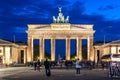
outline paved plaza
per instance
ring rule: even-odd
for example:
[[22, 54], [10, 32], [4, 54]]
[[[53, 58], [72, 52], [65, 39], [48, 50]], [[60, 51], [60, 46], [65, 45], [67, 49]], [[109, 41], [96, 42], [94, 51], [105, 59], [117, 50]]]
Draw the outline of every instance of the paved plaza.
[[89, 70], [87, 69], [83, 69], [81, 70], [81, 74], [77, 75], [76, 73], [75, 75], [75, 69], [67, 69], [69, 70], [65, 69], [51, 69], [51, 73], [52, 73], [50, 77], [48, 77], [45, 75], [45, 71], [43, 67], [40, 71], [35, 71], [34, 72], [33, 67], [13, 67], [11, 68], [4, 68], [0, 69], [0, 80], [120, 80], [118, 79], [112, 79], [108, 77], [108, 70], [96, 69]]

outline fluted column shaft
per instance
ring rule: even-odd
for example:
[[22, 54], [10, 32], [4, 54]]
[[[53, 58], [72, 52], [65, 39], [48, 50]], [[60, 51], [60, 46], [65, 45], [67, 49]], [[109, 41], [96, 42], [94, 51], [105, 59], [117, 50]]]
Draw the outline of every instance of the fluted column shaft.
[[70, 38], [66, 38], [66, 60], [70, 60]]
[[55, 39], [53, 37], [51, 40], [51, 60], [54, 61], [55, 61]]
[[119, 53], [118, 48], [118, 46], [116, 46], [116, 53]]
[[40, 44], [40, 50], [39, 48], [40, 52], [39, 50], [40, 54], [39, 52], [40, 60], [43, 60], [44, 58], [44, 39], [42, 38], [41, 37], [40, 42], [39, 46]]
[[28, 42], [27, 55], [27, 60], [28, 62], [33, 61], [33, 38], [28, 38]]
[[33, 48], [34, 50], [33, 45], [33, 37], [31, 40], [31, 56], [33, 62]]
[[78, 57], [81, 61], [82, 59], [82, 42], [80, 38], [77, 38], [77, 59]]
[[92, 37], [88, 37], [88, 43], [87, 56], [87, 60], [89, 60], [94, 61], [94, 57], [93, 48], [93, 38]]
[[24, 53], [24, 62], [26, 65], [27, 61], [27, 50], [25, 48]]

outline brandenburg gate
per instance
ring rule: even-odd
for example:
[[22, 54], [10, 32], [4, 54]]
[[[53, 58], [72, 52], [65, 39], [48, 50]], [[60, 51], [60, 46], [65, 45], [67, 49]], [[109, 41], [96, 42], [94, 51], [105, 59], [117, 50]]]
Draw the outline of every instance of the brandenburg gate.
[[55, 40], [58, 39], [65, 39], [66, 41], [66, 60], [70, 60], [70, 41], [71, 39], [75, 39], [77, 40], [76, 45], [77, 43], [77, 53], [76, 57], [80, 59], [81, 61], [82, 59], [82, 39], [87, 39], [87, 60], [92, 60], [92, 61], [94, 60], [93, 43], [93, 36], [94, 38], [93, 34], [96, 32], [93, 30], [93, 25], [91, 24], [87, 25], [83, 24], [70, 24], [69, 21], [69, 16], [66, 17], [66, 19], [62, 13], [61, 8], [59, 8], [59, 13], [57, 17], [57, 19], [54, 15], [53, 18], [53, 23], [51, 24], [29, 24], [28, 26], [28, 30], [26, 31], [28, 35], [28, 39], [27, 43], [28, 41], [27, 56], [27, 61], [33, 61], [33, 40], [35, 39], [39, 39], [40, 43], [39, 44], [39, 56], [40, 60], [43, 60], [44, 58], [44, 40], [46, 39], [50, 39], [51, 41], [51, 61], [54, 61], [55, 59]]

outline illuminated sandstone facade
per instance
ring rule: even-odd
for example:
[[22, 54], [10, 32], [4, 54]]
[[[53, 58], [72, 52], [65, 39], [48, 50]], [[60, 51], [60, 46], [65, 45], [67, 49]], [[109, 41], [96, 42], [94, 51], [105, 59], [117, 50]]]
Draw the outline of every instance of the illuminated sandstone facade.
[[2, 40], [0, 38], [0, 64], [6, 64], [10, 65], [8, 64], [18, 63], [16, 64], [20, 63], [21, 65], [21, 63], [25, 64], [27, 61], [27, 46], [25, 45], [18, 45], [14, 43], [8, 41]]
[[28, 35], [28, 43], [27, 56], [27, 60], [29, 61], [33, 61], [33, 40], [35, 39], [39, 39], [40, 43], [39, 42], [40, 48], [39, 46], [40, 50], [39, 48], [40, 51], [39, 56], [40, 60], [43, 60], [44, 58], [44, 40], [46, 39], [50, 39], [51, 41], [51, 60], [54, 61], [55, 59], [55, 40], [58, 39], [65, 39], [66, 41], [66, 60], [70, 60], [70, 40], [72, 39], [76, 39], [77, 41], [77, 55], [76, 55], [81, 61], [82, 59], [82, 39], [87, 39], [87, 60], [92, 60], [92, 61], [94, 60], [93, 39], [94, 36], [93, 35], [95, 31], [93, 29], [93, 25], [91, 24], [87, 25], [81, 24], [70, 24], [69, 21], [69, 17], [68, 15], [65, 19], [62, 13], [61, 12], [61, 8], [59, 8], [59, 13], [57, 18], [56, 19], [54, 15], [53, 18], [53, 23], [51, 24], [29, 24], [28, 26], [28, 30], [26, 31]]
[[109, 43], [103, 44], [97, 45], [99, 44], [95, 45], [94, 44], [94, 49], [95, 59], [96, 64], [97, 63], [101, 61], [101, 57], [104, 55], [109, 54], [120, 54], [120, 40], [116, 40], [118, 41], [113, 41]]

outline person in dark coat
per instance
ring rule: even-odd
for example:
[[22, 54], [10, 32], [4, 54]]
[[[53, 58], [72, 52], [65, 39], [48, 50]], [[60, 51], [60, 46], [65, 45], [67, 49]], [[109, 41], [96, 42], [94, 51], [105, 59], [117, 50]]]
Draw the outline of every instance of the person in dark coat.
[[46, 75], [49, 76], [51, 75], [50, 67], [50, 63], [46, 58], [46, 61], [44, 63]]
[[101, 61], [101, 64], [103, 71], [105, 67], [105, 62], [103, 61]]
[[37, 70], [40, 71], [40, 68], [41, 64], [39, 60], [37, 62]]
[[38, 62], [34, 61], [34, 69], [36, 72], [37, 68], [37, 63]]

